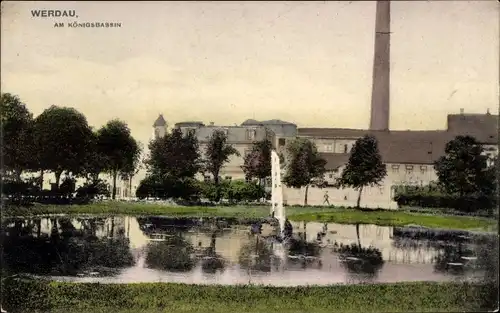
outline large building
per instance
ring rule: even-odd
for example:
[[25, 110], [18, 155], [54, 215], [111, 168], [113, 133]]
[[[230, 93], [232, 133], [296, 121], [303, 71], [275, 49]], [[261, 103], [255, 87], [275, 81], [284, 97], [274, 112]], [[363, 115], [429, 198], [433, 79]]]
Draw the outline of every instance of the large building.
[[[310, 186], [308, 190], [308, 205], [320, 205], [324, 203], [325, 193], [328, 193], [329, 203], [334, 205], [351, 206], [356, 204], [358, 192], [352, 189], [338, 189], [333, 187], [333, 183], [345, 166], [355, 141], [365, 135], [372, 135], [377, 139], [382, 161], [387, 165], [387, 175], [379, 186], [364, 188], [360, 205], [368, 207], [395, 208], [394, 195], [394, 187], [401, 185], [426, 185], [438, 179], [433, 167], [435, 161], [444, 154], [445, 144], [459, 135], [470, 135], [477, 139], [485, 148], [485, 153], [492, 157], [498, 154], [498, 116], [489, 113], [481, 114], [467, 114], [462, 111], [458, 114], [448, 114], [446, 127], [442, 130], [424, 131], [403, 131], [335, 128], [298, 128], [295, 124], [279, 120], [260, 121], [247, 120], [238, 126], [217, 126], [210, 122], [208, 126], [201, 122], [184, 122], [175, 124], [175, 128], [181, 129], [185, 133], [193, 131], [200, 143], [200, 151], [204, 152], [210, 135], [217, 129], [225, 131], [228, 137], [228, 144], [232, 145], [240, 152], [240, 156], [233, 156], [221, 172], [221, 178], [232, 179], [246, 179], [242, 168], [244, 156], [251, 151], [252, 144], [267, 137], [271, 139], [277, 151], [283, 151], [288, 143], [295, 138], [305, 138], [314, 142], [321, 156], [327, 161], [325, 179], [327, 186], [322, 188]], [[304, 204], [305, 188], [299, 189], [284, 187], [284, 201], [289, 204]], [[164, 134], [167, 130], [161, 129], [155, 133]]]
[[[379, 186], [364, 188], [360, 205], [370, 207], [394, 208], [396, 204], [393, 200], [394, 187], [400, 185], [425, 185], [437, 179], [433, 166], [434, 162], [443, 155], [446, 143], [459, 135], [469, 135], [474, 137], [486, 147], [486, 152], [492, 156], [498, 154], [498, 116], [489, 114], [465, 114], [462, 109], [460, 113], [448, 115], [447, 125], [443, 130], [425, 131], [391, 131], [389, 126], [390, 116], [390, 1], [377, 1], [376, 14], [370, 128], [366, 129], [314, 128], [299, 128], [294, 124], [278, 120], [263, 121], [247, 120], [239, 126], [206, 126], [202, 123], [178, 123], [176, 127], [190, 131], [195, 131], [200, 142], [204, 144], [213, 129], [220, 128], [227, 130], [229, 142], [244, 154], [251, 149], [252, 141], [257, 140], [270, 132], [276, 150], [282, 150], [290, 140], [298, 137], [307, 138], [315, 143], [322, 156], [327, 162], [325, 180], [328, 184], [326, 188], [308, 187], [308, 204], [319, 205], [324, 203], [325, 196], [328, 192], [329, 204], [351, 206], [357, 203], [358, 191], [351, 189], [336, 189], [332, 185], [348, 161], [350, 151], [356, 140], [367, 134], [372, 135], [377, 139], [382, 159], [387, 167], [387, 175]], [[243, 178], [243, 158], [234, 157], [220, 175], [234, 178]], [[295, 189], [284, 187], [284, 201], [290, 204], [304, 204], [306, 188]], [[262, 136], [247, 135], [255, 131]]]

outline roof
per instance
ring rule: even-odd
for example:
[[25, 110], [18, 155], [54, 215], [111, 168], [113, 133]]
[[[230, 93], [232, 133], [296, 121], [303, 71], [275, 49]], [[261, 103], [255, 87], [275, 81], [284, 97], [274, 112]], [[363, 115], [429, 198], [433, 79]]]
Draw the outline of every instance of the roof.
[[463, 134], [465, 133], [474, 137], [481, 142], [486, 143], [491, 142], [493, 139], [496, 143], [498, 136], [498, 122], [499, 120], [498, 115], [493, 115], [486, 113], [488, 114], [452, 114], [447, 116], [447, 123], [448, 131], [455, 134]]
[[319, 153], [320, 157], [324, 159], [327, 163], [325, 166], [326, 170], [334, 170], [347, 163], [349, 158], [349, 154], [345, 154], [327, 153]]
[[273, 119], [269, 120], [259, 121], [252, 119], [246, 119], [242, 124], [242, 126], [247, 125], [296, 125], [293, 123], [289, 123], [291, 122], [284, 121], [277, 119]]
[[153, 125], [153, 127], [164, 126], [167, 124], [162, 114], [159, 114], [159, 116], [156, 120]]
[[199, 121], [187, 121], [183, 122], [179, 122], [175, 124], [175, 127], [190, 126], [205, 126], [203, 122]]
[[[472, 136], [483, 144], [498, 144], [498, 116], [486, 114], [477, 115], [448, 115], [448, 130], [421, 131], [377, 131], [357, 129], [329, 128], [298, 128], [298, 135], [302, 137], [326, 138], [339, 139], [356, 139], [366, 135], [373, 135], [377, 140], [380, 153], [384, 163], [428, 164], [432, 164], [440, 157], [444, 154], [445, 147], [447, 143], [459, 135], [467, 135]], [[345, 154], [321, 153], [322, 157], [327, 161], [327, 169], [334, 169], [349, 160]]]

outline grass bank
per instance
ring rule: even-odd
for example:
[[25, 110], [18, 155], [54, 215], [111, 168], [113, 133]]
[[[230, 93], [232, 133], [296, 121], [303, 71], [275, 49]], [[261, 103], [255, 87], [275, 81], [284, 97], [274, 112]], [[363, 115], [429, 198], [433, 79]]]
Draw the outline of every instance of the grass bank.
[[[473, 230], [485, 230], [490, 231], [495, 230], [498, 223], [496, 219], [465, 216], [443, 215], [393, 210], [383, 210], [363, 211], [350, 208], [322, 207], [287, 207], [287, 216], [294, 221], [315, 221], [322, 222], [374, 224], [384, 226], [401, 226], [413, 224], [436, 228], [460, 229]], [[250, 218], [261, 218], [269, 215], [269, 206], [227, 206], [207, 207], [185, 206], [172, 206], [159, 204], [111, 201], [82, 205], [38, 205], [28, 208], [11, 207], [4, 210], [3, 217], [14, 216], [26, 216], [50, 214], [116, 214], [139, 215], [160, 215], [193, 217], [208, 216]]]
[[313, 312], [317, 313], [348, 312], [469, 312], [491, 309], [495, 301], [495, 290], [491, 290], [490, 285], [475, 285], [464, 283], [433, 283], [429, 282], [381, 284], [343, 285], [299, 287], [229, 286], [202, 286], [166, 283], [114, 284], [42, 283], [35, 280], [24, 283], [16, 283], [15, 288], [6, 288], [3, 305], [6, 310], [19, 313], [30, 312], [113, 312], [118, 313], [147, 312], [204, 313], [208, 312], [229, 313], [258, 313], [275, 311], [284, 313]]

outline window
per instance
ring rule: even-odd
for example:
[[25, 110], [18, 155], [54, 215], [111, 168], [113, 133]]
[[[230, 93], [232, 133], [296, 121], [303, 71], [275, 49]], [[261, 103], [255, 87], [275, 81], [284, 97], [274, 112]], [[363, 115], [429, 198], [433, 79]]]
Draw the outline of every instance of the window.
[[195, 135], [196, 131], [197, 130], [193, 128], [189, 128], [188, 130], [187, 128], [187, 134], [191, 135]]
[[411, 174], [413, 170], [413, 166], [411, 165], [406, 165], [405, 168], [406, 170], [406, 174]]
[[347, 153], [348, 151], [348, 145], [346, 144], [344, 144], [344, 153]]
[[210, 182], [210, 180], [211, 180], [209, 175], [205, 175], [204, 178], [204, 182]]
[[390, 196], [392, 200], [395, 197], [397, 189], [397, 186], [391, 186], [390, 191]]
[[333, 152], [333, 146], [330, 144], [326, 145], [325, 146], [325, 151], [328, 152]]
[[256, 130], [254, 129], [250, 129], [246, 131], [247, 139], [248, 140], [255, 140], [256, 134]]
[[245, 177], [245, 181], [248, 183], [249, 183], [253, 180], [249, 177]]
[[334, 174], [332, 173], [330, 173], [329, 176], [330, 179], [333, 179], [334, 178]]
[[285, 138], [279, 138], [278, 141], [278, 145], [281, 147], [286, 145], [286, 141]]
[[226, 176], [225, 179], [231, 181], [232, 179], [232, 177], [230, 176]]
[[394, 173], [398, 173], [399, 171], [399, 165], [392, 165], [391, 169], [392, 167], [392, 172]]
[[420, 166], [420, 169], [421, 173], [425, 173], [427, 171], [427, 167], [425, 166]]

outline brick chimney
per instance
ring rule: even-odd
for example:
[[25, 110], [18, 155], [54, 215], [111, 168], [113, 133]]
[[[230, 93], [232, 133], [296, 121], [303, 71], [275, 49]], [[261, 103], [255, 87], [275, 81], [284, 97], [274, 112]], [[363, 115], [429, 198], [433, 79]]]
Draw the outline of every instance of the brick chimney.
[[389, 130], [390, 108], [390, 1], [384, 0], [378, 0], [376, 6], [375, 40], [372, 85], [371, 113], [370, 126], [370, 130]]

